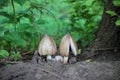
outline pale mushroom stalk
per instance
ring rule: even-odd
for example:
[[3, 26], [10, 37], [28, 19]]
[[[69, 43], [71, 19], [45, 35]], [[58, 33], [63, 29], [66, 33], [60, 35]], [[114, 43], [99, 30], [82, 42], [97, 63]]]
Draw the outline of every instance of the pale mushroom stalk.
[[47, 60], [52, 60], [52, 56], [51, 55], [47, 55]]
[[66, 64], [68, 63], [68, 56], [64, 56], [63, 59], [63, 63]]

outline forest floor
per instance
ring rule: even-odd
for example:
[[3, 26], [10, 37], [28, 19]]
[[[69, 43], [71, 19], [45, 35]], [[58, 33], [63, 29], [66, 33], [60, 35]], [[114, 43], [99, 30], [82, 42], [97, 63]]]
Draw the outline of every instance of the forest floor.
[[[8, 65], [2, 66], [0, 68], [0, 80], [120, 80], [120, 62], [119, 60], [115, 60], [115, 61], [111, 59], [111, 60], [106, 61], [102, 60], [103, 54], [102, 57], [100, 55], [99, 59], [97, 56], [96, 61], [94, 58], [94, 61], [88, 61], [84, 60], [82, 61], [78, 61], [74, 63], [72, 63], [64, 64], [58, 61], [59, 62], [53, 61], [47, 61], [49, 62], [44, 61], [39, 63], [36, 63], [34, 59], [35, 59], [35, 56], [32, 57], [31, 60], [24, 62], [19, 62], [11, 64], [6, 64]], [[98, 58], [99, 60], [97, 60]]]

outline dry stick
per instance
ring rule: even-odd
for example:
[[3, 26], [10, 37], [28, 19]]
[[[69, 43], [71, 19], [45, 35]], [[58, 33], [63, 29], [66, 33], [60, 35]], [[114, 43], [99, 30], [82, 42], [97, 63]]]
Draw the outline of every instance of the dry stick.
[[25, 63], [22, 61], [9, 61], [3, 60], [5, 61], [0, 61], [0, 64], [6, 63], [9, 64], [14, 64]]
[[6, 61], [13, 60], [13, 58], [11, 57], [7, 57], [9, 58], [2, 59], [0, 60], [0, 64], [4, 63]]
[[[95, 51], [103, 51], [110, 50], [114, 50], [116, 52], [118, 50], [120, 50], [120, 47], [116, 47], [112, 48], [106, 48], [94, 49], [83, 49], [83, 51], [90, 51], [90, 53], [93, 53]], [[100, 53], [95, 53], [97, 54], [91, 54], [86, 57], [87, 58], [88, 58], [98, 55]], [[83, 55], [85, 55], [84, 53]]]
[[94, 49], [82, 49], [85, 51], [100, 51], [113, 50], [119, 50], [120, 48], [120, 47], [116, 47], [112, 48], [106, 48]]
[[44, 69], [39, 68], [39, 70], [49, 73], [57, 77], [62, 80], [64, 80], [62, 77], [55, 73]]
[[21, 61], [16, 61], [18, 62], [14, 61], [5, 61], [5, 63], [11, 64], [15, 64], [24, 63]]
[[27, 51], [29, 52], [22, 53], [22, 55], [26, 55], [31, 53], [32, 52], [34, 51]]

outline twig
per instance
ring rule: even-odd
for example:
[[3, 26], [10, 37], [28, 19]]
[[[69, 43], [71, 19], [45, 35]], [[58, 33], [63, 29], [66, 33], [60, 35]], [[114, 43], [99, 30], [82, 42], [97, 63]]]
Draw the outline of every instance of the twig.
[[83, 49], [83, 51], [100, 51], [113, 50], [119, 50], [120, 48], [120, 47], [116, 47], [112, 48], [106, 48], [94, 49]]
[[17, 29], [16, 25], [17, 19], [16, 18], [16, 14], [14, 2], [15, 1], [11, 0], [13, 10], [14, 16], [14, 18], [15, 30]]
[[57, 77], [62, 80], [64, 80], [62, 77], [55, 73], [44, 69], [39, 68], [39, 70], [49, 73]]
[[14, 17], [14, 21], [16, 24], [16, 13], [15, 9], [14, 2], [15, 1], [11, 0], [12, 5], [13, 9]]
[[18, 62], [14, 61], [5, 61], [5, 63], [11, 64], [15, 64], [24, 63], [21, 61], [16, 61]]
[[84, 58], [89, 58], [97, 55], [101, 53], [95, 53], [93, 52], [101, 51], [105, 51], [114, 50], [114, 52], [117, 52], [117, 50], [120, 50], [120, 47], [115, 47], [111, 48], [105, 48], [93, 49], [95, 48], [91, 49], [81, 49], [84, 51], [89, 51], [89, 54], [85, 53], [81, 55], [86, 57]]
[[10, 61], [14, 59], [11, 57], [7, 57], [9, 58], [2, 59], [0, 60], [0, 64], [4, 63], [6, 61]]
[[29, 52], [22, 53], [22, 55], [26, 55], [34, 51], [27, 51]]

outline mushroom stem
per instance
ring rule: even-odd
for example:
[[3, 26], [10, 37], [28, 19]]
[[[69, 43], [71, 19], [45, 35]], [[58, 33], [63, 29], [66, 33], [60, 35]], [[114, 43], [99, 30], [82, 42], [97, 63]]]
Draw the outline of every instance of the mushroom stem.
[[47, 55], [47, 60], [52, 60], [52, 56], [51, 55]]
[[61, 63], [63, 59], [62, 56], [58, 55], [56, 56], [55, 57], [56, 62], [57, 61], [61, 61]]
[[63, 63], [66, 64], [68, 63], [68, 56], [66, 57], [65, 55], [63, 58]]

